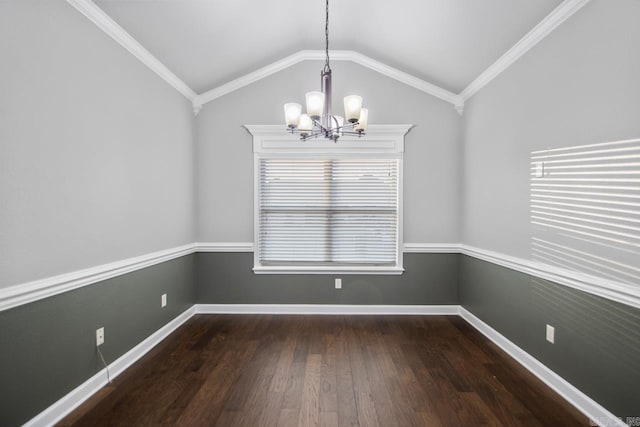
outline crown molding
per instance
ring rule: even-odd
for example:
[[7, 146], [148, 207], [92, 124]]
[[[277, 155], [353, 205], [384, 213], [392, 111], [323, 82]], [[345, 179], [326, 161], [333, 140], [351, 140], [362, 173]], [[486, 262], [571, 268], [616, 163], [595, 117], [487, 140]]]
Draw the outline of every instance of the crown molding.
[[[461, 117], [464, 111], [464, 102], [490, 82], [591, 0], [565, 0], [510, 49], [475, 79], [459, 94], [454, 93], [376, 60], [354, 51], [343, 50], [331, 51], [331, 59], [339, 61], [350, 61], [389, 77], [454, 105], [455, 110]], [[192, 102], [194, 115], [198, 115], [204, 104], [212, 101], [234, 91], [306, 60], [324, 60], [326, 52], [319, 50], [302, 50], [266, 66], [203, 93], [197, 94], [96, 5], [90, 0], [65, 0], [158, 75]]]
[[308, 59], [316, 59], [313, 54], [321, 51], [312, 51], [304, 50], [295, 53], [233, 80], [198, 95], [197, 100], [201, 105], [212, 101], [234, 91], [276, 73]]
[[[365, 67], [450, 103], [456, 106], [460, 106], [464, 103], [461, 97], [454, 93], [373, 59], [354, 51], [339, 50], [330, 52], [331, 61], [350, 61]], [[250, 73], [201, 94], [197, 98], [197, 102], [205, 104], [250, 84], [304, 61], [311, 60], [325, 60], [325, 52], [320, 50], [302, 50]]]
[[458, 95], [461, 99], [462, 104], [481, 89], [489, 83], [548, 35], [565, 21], [589, 2], [591, 0], [565, 0], [539, 23], [510, 49], [475, 79]]
[[101, 9], [90, 0], [67, 0], [67, 2], [81, 13], [149, 68], [188, 99], [194, 103], [194, 111], [196, 108], [196, 102], [197, 94], [184, 82], [179, 78], [112, 19]]
[[423, 80], [378, 61], [354, 51], [338, 51], [331, 53], [333, 60], [348, 60], [375, 71], [388, 77], [394, 79], [421, 91], [450, 103], [455, 106], [463, 104], [464, 102], [459, 95], [444, 89], [436, 85]]

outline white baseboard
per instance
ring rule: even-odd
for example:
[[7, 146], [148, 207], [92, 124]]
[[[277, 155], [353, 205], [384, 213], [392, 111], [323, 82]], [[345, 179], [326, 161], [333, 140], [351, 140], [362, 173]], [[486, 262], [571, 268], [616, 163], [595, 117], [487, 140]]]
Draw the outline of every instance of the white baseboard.
[[[29, 427], [52, 426], [80, 405], [107, 384], [106, 370], [102, 369], [96, 374], [29, 421], [23, 427]], [[110, 364], [108, 365], [111, 379], [116, 377], [138, 360], [175, 330], [189, 319], [195, 314], [195, 308], [191, 307], [168, 323]]]
[[461, 306], [458, 313], [463, 319], [497, 345], [504, 351], [584, 414], [594, 423], [600, 426], [628, 426], [618, 418], [539, 361], [484, 322]]
[[195, 304], [196, 313], [209, 314], [288, 314], [315, 315], [457, 315], [459, 306], [455, 305], [339, 305], [317, 304]]

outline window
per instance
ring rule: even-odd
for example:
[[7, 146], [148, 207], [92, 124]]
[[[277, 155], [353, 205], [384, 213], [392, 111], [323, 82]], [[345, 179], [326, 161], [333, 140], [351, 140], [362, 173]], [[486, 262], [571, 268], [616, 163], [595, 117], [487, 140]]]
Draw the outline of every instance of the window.
[[336, 145], [330, 141], [300, 141], [288, 138], [278, 125], [278, 140], [259, 138], [257, 142], [254, 134], [255, 168], [255, 273], [361, 273], [402, 274], [401, 204], [402, 164], [402, 152], [398, 152], [396, 141], [386, 135], [386, 141], [365, 139], [359, 140], [340, 139]]

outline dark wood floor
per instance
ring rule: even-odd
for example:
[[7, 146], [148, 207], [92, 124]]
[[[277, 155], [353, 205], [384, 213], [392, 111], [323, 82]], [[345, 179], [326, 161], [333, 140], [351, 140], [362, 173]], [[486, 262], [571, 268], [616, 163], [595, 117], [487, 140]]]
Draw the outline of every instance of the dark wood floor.
[[144, 425], [170, 424], [192, 426], [465, 426], [492, 425], [521, 426], [587, 426], [589, 420], [457, 316], [279, 316], [257, 315], [197, 315], [129, 369], [63, 420], [59, 426]]

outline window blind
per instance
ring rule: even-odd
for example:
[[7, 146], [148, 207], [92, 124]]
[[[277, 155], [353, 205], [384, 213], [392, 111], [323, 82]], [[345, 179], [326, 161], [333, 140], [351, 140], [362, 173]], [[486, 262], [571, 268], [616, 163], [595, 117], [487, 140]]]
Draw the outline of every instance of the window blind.
[[383, 266], [396, 265], [398, 249], [398, 209], [399, 193], [398, 171], [399, 159], [350, 159], [260, 158], [259, 163], [259, 260], [262, 265], [354, 265]]

